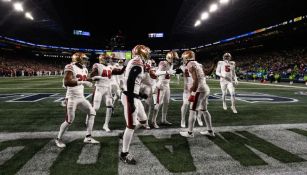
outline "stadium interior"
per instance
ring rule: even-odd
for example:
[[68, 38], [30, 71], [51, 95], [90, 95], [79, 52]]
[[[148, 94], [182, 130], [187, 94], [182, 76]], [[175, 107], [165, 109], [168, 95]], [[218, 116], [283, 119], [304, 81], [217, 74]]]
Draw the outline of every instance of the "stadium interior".
[[[0, 174], [166, 174], [307, 174], [307, 50], [307, 3], [303, 0], [185, 0], [125, 1], [115, 0], [96, 2], [57, 0], [0, 0]], [[131, 143], [131, 151], [137, 159], [137, 164], [133, 166], [122, 163], [118, 157], [124, 141], [119, 137], [125, 130], [126, 126], [124, 105], [119, 96], [112, 106], [112, 115], [109, 126], [112, 132], [105, 132], [104, 124], [108, 106], [102, 104], [95, 117], [93, 137], [100, 142], [99, 146], [84, 145], [82, 141], [86, 127], [84, 123], [86, 114], [81, 111], [76, 111], [76, 118], [63, 139], [67, 144], [65, 149], [56, 148], [54, 142], [61, 124], [67, 116], [64, 102], [67, 97], [65, 88], [66, 66], [72, 63], [72, 55], [78, 52], [85, 53], [89, 60], [86, 66], [89, 72], [94, 72], [93, 64], [101, 62], [99, 58], [104, 52], [110, 57], [114, 52], [116, 63], [121, 59], [125, 64], [134, 58], [132, 48], [140, 44], [150, 47], [151, 58], [156, 62], [156, 66], [160, 65], [171, 51], [177, 52], [182, 60], [185, 52], [190, 50], [196, 53], [196, 60], [205, 69], [215, 68], [205, 77], [210, 90], [208, 109], [212, 116], [212, 123], [216, 138], [206, 137], [198, 133], [207, 127], [195, 122], [195, 138], [182, 138], [178, 132], [188, 130], [181, 127], [181, 108], [185, 99], [182, 95], [185, 86], [184, 73], [179, 72], [170, 79], [170, 99], [167, 116], [172, 125], [165, 125], [158, 114], [159, 129], [151, 126], [150, 130], [142, 129], [136, 130]], [[217, 74], [218, 61], [223, 61], [223, 53], [231, 53], [235, 66], [234, 72], [238, 78], [238, 85], [234, 85], [237, 113], [223, 109], [222, 103], [223, 95], [220, 85], [220, 78]], [[96, 90], [91, 87], [84, 87], [84, 95], [91, 104]], [[227, 103], [232, 100], [232, 95], [226, 95]], [[178, 70], [180, 65], [174, 65], [174, 70]], [[151, 112], [148, 121], [152, 120]], [[124, 87], [120, 93], [124, 95]]]

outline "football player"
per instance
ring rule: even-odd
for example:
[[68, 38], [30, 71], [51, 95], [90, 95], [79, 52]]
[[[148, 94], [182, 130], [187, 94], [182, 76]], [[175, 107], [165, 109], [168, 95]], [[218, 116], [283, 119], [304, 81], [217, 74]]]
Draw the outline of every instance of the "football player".
[[[149, 60], [147, 61], [146, 61], [144, 69], [144, 77], [141, 84], [141, 91], [148, 96], [148, 97], [145, 102], [145, 108], [147, 112], [147, 116], [149, 120], [153, 104], [153, 95], [156, 84], [156, 80], [157, 80], [155, 64], [154, 60]], [[150, 129], [148, 122], [148, 120], [147, 119], [146, 128], [146, 129]]]
[[120, 160], [128, 164], [136, 164], [136, 160], [135, 160], [133, 155], [129, 153], [129, 149], [130, 145], [135, 129], [141, 126], [146, 127], [147, 116], [145, 112], [144, 107], [141, 101], [142, 97], [146, 99], [146, 95], [142, 94], [140, 90], [142, 80], [144, 76], [144, 62], [150, 58], [150, 49], [143, 45], [138, 45], [133, 48], [132, 53], [133, 58], [129, 61], [125, 72], [124, 85], [124, 91], [121, 97], [121, 101], [124, 107], [124, 114], [126, 122], [126, 128], [123, 135], [123, 146], [122, 151], [120, 155]]
[[[119, 86], [117, 82], [117, 80], [116, 76], [112, 76], [111, 79], [111, 90], [113, 97], [113, 106], [117, 100], [120, 96], [120, 91], [121, 93]], [[117, 62], [117, 59], [114, 53], [113, 53], [110, 55], [110, 59], [109, 66], [113, 66], [111, 67], [115, 68], [119, 66]]]
[[203, 135], [214, 137], [215, 135], [212, 129], [211, 115], [210, 114], [207, 107], [208, 103], [208, 99], [210, 92], [209, 86], [207, 85], [206, 80], [205, 73], [202, 65], [198, 63], [195, 59], [195, 53], [192, 51], [185, 51], [182, 55], [183, 61], [187, 68], [189, 74], [192, 78], [192, 82], [191, 83], [189, 100], [190, 104], [190, 109], [188, 127], [188, 131], [186, 132], [180, 132], [180, 136], [181, 135], [185, 137], [194, 137], [194, 135], [193, 131], [197, 112], [203, 116], [204, 116], [205, 122], [208, 130], [200, 132]]
[[[190, 103], [188, 99], [189, 99], [190, 93], [190, 89], [192, 85], [193, 80], [186, 65], [184, 63], [181, 67], [180, 65], [180, 69], [183, 74], [184, 83], [183, 102], [181, 109], [181, 127], [184, 128], [186, 127], [186, 113], [189, 107]], [[203, 69], [205, 74], [206, 75], [210, 75], [213, 71], [215, 67], [215, 64], [212, 64], [210, 68], [206, 69]], [[197, 121], [199, 126], [203, 126], [202, 117], [202, 113], [198, 113], [197, 116]], [[208, 102], [207, 103], [208, 105]]]
[[92, 73], [90, 75], [93, 80], [96, 81], [92, 99], [92, 103], [95, 110], [96, 111], [98, 111], [100, 107], [101, 103], [102, 99], [103, 100], [106, 106], [106, 115], [105, 122], [103, 126], [103, 129], [107, 132], [112, 132], [109, 128], [109, 122], [111, 117], [113, 106], [113, 102], [111, 90], [112, 81], [112, 77], [115, 75], [119, 75], [123, 74], [125, 70], [125, 66], [122, 67], [122, 69], [116, 69], [112, 66], [108, 66], [107, 63], [107, 54], [104, 53], [99, 56], [99, 63], [94, 64], [92, 69]]
[[156, 98], [155, 103], [154, 111], [152, 120], [152, 124], [154, 128], [159, 128], [156, 121], [160, 107], [161, 107], [162, 104], [162, 117], [161, 124], [167, 125], [171, 125], [173, 123], [171, 123], [166, 119], [168, 108], [170, 97], [170, 84], [169, 86], [171, 75], [173, 75], [177, 72], [173, 69], [173, 63], [174, 59], [178, 59], [179, 58], [177, 53], [178, 52], [172, 51], [166, 54], [166, 60], [159, 63], [158, 69], [156, 73], [156, 76], [158, 76], [158, 80], [157, 82], [155, 91], [156, 91], [154, 98]]
[[100, 143], [91, 137], [95, 117], [96, 113], [94, 109], [88, 100], [84, 96], [84, 85], [92, 88], [92, 83], [87, 80], [88, 72], [87, 68], [85, 67], [85, 63], [88, 58], [84, 53], [79, 52], [72, 55], [72, 63], [65, 66], [64, 75], [64, 84], [67, 89], [66, 96], [66, 112], [67, 112], [65, 120], [60, 126], [60, 130], [56, 139], [55, 142], [58, 147], [63, 148], [67, 145], [62, 141], [62, 137], [64, 133], [72, 123], [75, 118], [75, 112], [77, 108], [81, 109], [82, 111], [86, 112], [89, 117], [88, 119], [86, 136], [83, 143], [91, 143], [95, 144]]
[[235, 105], [235, 89], [233, 83], [234, 81], [235, 85], [238, 85], [238, 82], [237, 77], [235, 71], [235, 62], [230, 60], [232, 59], [232, 57], [230, 53], [225, 53], [223, 56], [223, 61], [219, 61], [218, 64], [216, 71], [216, 75], [220, 77], [220, 84], [222, 92], [223, 109], [226, 110], [227, 110], [227, 106], [226, 101], [227, 90], [228, 90], [231, 96], [231, 108], [234, 114], [235, 113], [236, 115], [237, 111]]

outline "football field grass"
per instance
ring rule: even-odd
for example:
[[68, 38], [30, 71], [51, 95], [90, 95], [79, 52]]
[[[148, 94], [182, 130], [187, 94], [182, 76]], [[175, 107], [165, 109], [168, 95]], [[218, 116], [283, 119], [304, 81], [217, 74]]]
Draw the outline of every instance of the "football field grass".
[[[307, 87], [302, 84], [291, 85], [287, 84], [264, 84], [249, 82], [241, 82], [236, 88], [238, 114], [233, 114], [230, 108], [230, 101], [227, 101], [229, 110], [223, 111], [219, 83], [215, 80], [207, 80], [211, 91], [208, 108], [212, 116], [212, 122], [216, 133], [216, 138], [207, 138], [198, 133], [206, 127], [199, 127], [196, 121], [195, 138], [184, 138], [179, 135], [179, 131], [186, 130], [180, 127], [180, 110], [182, 102], [182, 92], [183, 82], [171, 81], [171, 98], [167, 118], [173, 125], [169, 127], [163, 126], [159, 129], [145, 130], [138, 130], [133, 138], [130, 151], [136, 157], [137, 165], [133, 166], [124, 164], [119, 160], [118, 155], [121, 150], [122, 142], [117, 136], [125, 128], [125, 124], [122, 107], [120, 101], [116, 103], [115, 110], [110, 122], [111, 133], [102, 132], [105, 115], [105, 108], [103, 103], [96, 116], [93, 136], [101, 143], [97, 145], [86, 145], [82, 143], [85, 132], [85, 114], [78, 111], [75, 120], [64, 137], [67, 147], [62, 149], [56, 147], [53, 140], [56, 136], [58, 130], [65, 117], [65, 107], [62, 107], [60, 102], [65, 95], [65, 90], [62, 86], [62, 77], [40, 77], [32, 78], [27, 77], [23, 78], [0, 78], [0, 175], [15, 174], [81, 174], [134, 174], [210, 174], [307, 174], [307, 167]], [[91, 102], [92, 88], [86, 88], [86, 95]], [[161, 114], [158, 115], [158, 123], [161, 118]]]
[[[230, 109], [230, 101], [228, 101], [228, 112], [222, 109], [221, 99], [209, 100], [209, 110], [212, 116], [213, 126], [229, 126], [252, 125], [277, 124], [290, 123], [307, 123], [307, 119], [306, 115], [307, 111], [307, 97], [300, 94], [297, 92], [307, 92], [307, 88], [300, 84], [294, 88], [286, 85], [281, 87], [272, 86], [268, 86], [261, 84], [240, 83], [236, 90], [236, 94], [263, 94], [297, 99], [297, 102], [281, 102], [277, 101], [273, 103], [266, 101], [253, 103], [240, 100], [237, 100], [237, 106], [238, 114], [233, 114]], [[65, 108], [60, 106], [60, 102], [54, 102], [58, 98], [49, 98], [36, 102], [6, 102], [21, 96], [7, 97], [2, 97], [0, 100], [1, 111], [0, 112], [0, 132], [44, 131], [53, 131], [58, 130], [59, 125], [65, 119]], [[0, 79], [0, 94], [48, 93], [60, 94], [56, 96], [65, 96], [65, 90], [62, 86], [62, 77], [44, 77], [42, 78], [6, 78]], [[168, 120], [174, 124], [172, 127], [180, 127], [180, 114], [181, 100], [175, 101], [171, 100], [167, 116]], [[120, 101], [116, 103], [115, 112], [110, 123], [110, 129], [123, 129], [125, 125], [122, 107]], [[75, 120], [70, 129], [76, 131], [84, 129], [85, 114], [78, 112]], [[105, 112], [104, 104], [96, 115], [94, 129], [101, 130], [104, 122]], [[181, 97], [182, 93], [183, 81], [178, 84], [175, 81], [171, 83], [171, 93], [177, 97]], [[208, 83], [211, 90], [211, 95], [220, 93], [219, 82], [214, 80], [209, 80]], [[86, 88], [87, 93], [92, 93], [92, 89]], [[158, 120], [161, 119], [161, 115], [159, 115]], [[92, 96], [87, 99], [91, 100]]]

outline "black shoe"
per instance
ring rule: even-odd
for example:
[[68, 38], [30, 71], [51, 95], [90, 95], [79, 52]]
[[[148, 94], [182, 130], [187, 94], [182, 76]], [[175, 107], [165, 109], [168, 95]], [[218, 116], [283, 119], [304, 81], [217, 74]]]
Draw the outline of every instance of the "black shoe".
[[136, 160], [134, 159], [133, 155], [129, 154], [128, 152], [126, 153], [121, 152], [120, 159], [122, 161], [127, 164], [135, 165], [136, 164]]

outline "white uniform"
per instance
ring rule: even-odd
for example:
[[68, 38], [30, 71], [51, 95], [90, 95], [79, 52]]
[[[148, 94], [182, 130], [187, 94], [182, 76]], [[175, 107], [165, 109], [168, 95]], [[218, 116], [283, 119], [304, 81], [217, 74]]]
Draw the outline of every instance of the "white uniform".
[[111, 92], [112, 76], [112, 67], [110, 66], [106, 66], [102, 64], [97, 63], [93, 65], [93, 69], [97, 69], [98, 71], [98, 76], [100, 76], [103, 78], [96, 81], [93, 96], [93, 104], [94, 108], [96, 111], [99, 110], [101, 103], [102, 99], [105, 102], [106, 106], [112, 108], [112, 96]]
[[181, 127], [184, 128], [186, 127], [186, 122], [185, 117], [189, 107], [190, 103], [188, 99], [189, 99], [190, 93], [190, 89], [192, 85], [193, 80], [190, 74], [188, 69], [187, 69], [186, 65], [179, 66], [183, 73], [184, 84], [183, 99], [183, 103], [181, 107]]
[[[145, 112], [144, 107], [141, 101], [138, 97], [140, 92], [141, 87], [141, 83], [144, 77], [144, 73], [143, 62], [140, 58], [136, 57], [129, 61], [124, 76], [124, 92], [121, 97], [121, 100], [124, 107], [124, 113], [126, 121], [127, 127], [128, 128], [132, 129], [133, 127], [134, 126], [138, 124], [138, 121], [145, 121], [147, 120], [147, 116]], [[137, 71], [139, 70], [141, 71], [137, 73], [136, 77], [132, 77], [135, 76], [135, 71]], [[130, 98], [127, 93], [131, 94]], [[131, 100], [130, 102], [128, 101]]]
[[151, 113], [153, 102], [153, 95], [156, 85], [157, 77], [155, 75], [151, 75], [152, 70], [155, 74], [156, 69], [155, 67], [151, 67], [150, 61], [148, 64], [147, 62], [147, 66], [149, 66], [148, 70], [144, 72], [144, 77], [142, 81], [141, 87], [141, 91], [149, 97], [146, 100], [146, 105], [147, 115], [149, 119]]
[[[74, 87], [67, 87], [66, 98], [67, 111], [66, 122], [71, 123], [72, 123], [75, 117], [75, 112], [77, 108], [78, 107], [89, 115], [96, 115], [96, 113], [92, 106], [89, 102], [84, 96], [84, 86], [82, 85], [78, 85]], [[73, 75], [73, 79], [77, 80], [78, 81], [86, 81], [87, 79], [88, 71], [86, 67], [80, 68], [73, 63], [66, 65], [65, 68], [64, 72], [72, 71]]]
[[227, 88], [230, 92], [233, 91], [234, 91], [233, 84], [234, 79], [236, 78], [235, 69], [235, 62], [231, 61], [219, 61], [218, 64], [216, 71], [216, 75], [220, 76], [220, 83], [222, 91], [226, 91]]
[[[190, 103], [189, 125], [188, 128], [189, 128], [189, 132], [193, 132], [195, 120], [196, 120], [196, 110], [200, 119], [204, 115], [204, 117], [207, 127], [209, 131], [212, 131], [212, 127], [211, 116], [207, 108], [209, 95], [210, 93], [210, 89], [206, 82], [206, 77], [204, 73], [203, 66], [196, 61], [191, 61], [187, 64], [187, 68], [189, 71], [190, 76], [191, 74], [191, 70], [195, 69], [196, 73], [196, 76], [198, 80], [198, 83], [196, 92], [195, 97], [195, 101]], [[193, 81], [192, 79], [192, 85], [193, 83], [194, 79]]]
[[[72, 72], [72, 80], [77, 81], [79, 85], [72, 87], [65, 87], [67, 88], [66, 99], [66, 115], [65, 120], [66, 121], [61, 124], [56, 143], [59, 144], [58, 142], [62, 137], [64, 133], [68, 128], [75, 118], [75, 112], [77, 108], [87, 113], [88, 117], [89, 116], [87, 124], [87, 137], [90, 137], [91, 135], [94, 123], [96, 112], [90, 103], [84, 96], [84, 86], [78, 82], [87, 81], [88, 70], [85, 66], [81, 67], [81, 68], [74, 63], [72, 63], [67, 65], [66, 64], [64, 72], [66, 73], [68, 72]], [[63, 147], [63, 145], [60, 146]]]
[[179, 68], [181, 69], [183, 73], [184, 85], [183, 99], [183, 103], [185, 104], [189, 104], [188, 97], [189, 99], [190, 93], [190, 89], [192, 85], [192, 81], [193, 81], [191, 76], [186, 66], [184, 65], [183, 65]]
[[237, 77], [235, 73], [235, 62], [225, 60], [227, 61], [219, 61], [218, 64], [216, 71], [216, 75], [220, 76], [220, 84], [222, 92], [223, 107], [225, 111], [226, 110], [227, 110], [226, 100], [227, 90], [227, 88], [231, 96], [232, 109], [234, 113], [238, 113], [237, 112], [235, 108], [235, 89], [233, 83], [233, 82], [237, 82]]
[[[111, 76], [111, 82], [110, 80], [111, 86], [111, 90], [112, 94], [114, 97], [114, 101], [118, 100], [117, 99], [120, 95], [120, 89], [119, 85], [117, 81], [117, 76]], [[111, 69], [116, 69], [120, 66], [116, 63], [112, 64], [109, 65], [113, 68]]]
[[173, 71], [173, 65], [169, 63], [166, 61], [161, 61], [159, 64], [158, 69], [156, 74], [158, 75], [158, 80], [156, 86], [156, 100], [154, 100], [156, 104], [155, 105], [155, 112], [152, 120], [153, 124], [156, 124], [156, 120], [159, 110], [160, 106], [163, 105], [162, 110], [162, 118], [161, 123], [170, 124], [166, 119], [170, 97], [170, 85], [171, 75], [165, 72], [168, 72]]

